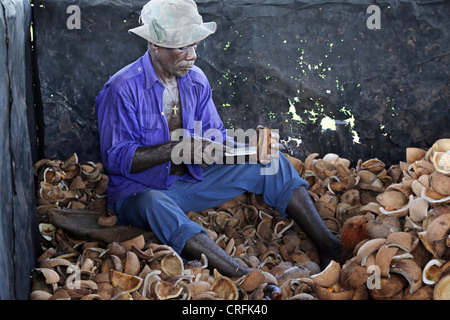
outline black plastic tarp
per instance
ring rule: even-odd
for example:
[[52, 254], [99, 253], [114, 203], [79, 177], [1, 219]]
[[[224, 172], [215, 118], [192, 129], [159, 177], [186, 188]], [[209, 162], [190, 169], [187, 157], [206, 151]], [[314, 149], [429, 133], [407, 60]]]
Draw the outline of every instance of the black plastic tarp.
[[[377, 157], [391, 164], [404, 159], [406, 146], [427, 148], [437, 139], [450, 136], [449, 117], [450, 6], [448, 1], [262, 1], [250, 0], [200, 1], [196, 2], [205, 21], [217, 21], [218, 28], [215, 34], [202, 41], [199, 47], [197, 64], [208, 76], [213, 89], [213, 96], [219, 113], [228, 128], [255, 128], [258, 123], [280, 130], [282, 139], [288, 141], [291, 152], [302, 159], [312, 152], [326, 153], [334, 152], [353, 161]], [[43, 117], [40, 147], [46, 157], [63, 159], [75, 151], [84, 160], [99, 160], [99, 148], [95, 107], [95, 97], [110, 75], [142, 55], [146, 49], [146, 43], [136, 36], [128, 34], [128, 29], [137, 26], [140, 10], [147, 1], [43, 0], [34, 3], [34, 23], [41, 98], [39, 104]], [[67, 22], [71, 14], [66, 11], [71, 4], [80, 7], [80, 29], [68, 29]], [[369, 29], [367, 23], [374, 12], [366, 12], [370, 4], [380, 8], [380, 29]]]
[[0, 273], [3, 277], [0, 289], [0, 300], [19, 299], [28, 299], [30, 287], [30, 271], [35, 265], [35, 260], [38, 253], [39, 239], [36, 210], [34, 177], [32, 160], [36, 145], [35, 127], [33, 101], [30, 34], [31, 10], [29, 0], [5, 0], [0, 2], [0, 165]]

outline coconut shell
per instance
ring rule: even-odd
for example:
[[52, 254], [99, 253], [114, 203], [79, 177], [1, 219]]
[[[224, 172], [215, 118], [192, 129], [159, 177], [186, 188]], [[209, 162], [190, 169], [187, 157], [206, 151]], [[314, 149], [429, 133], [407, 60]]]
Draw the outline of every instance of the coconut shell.
[[128, 251], [130, 251], [133, 244], [134, 245], [141, 250], [144, 248], [145, 244], [145, 240], [143, 235], [139, 235], [134, 238], [121, 242], [120, 245], [126, 249]]
[[392, 274], [389, 278], [383, 277], [380, 278], [380, 284], [379, 288], [369, 288], [369, 294], [372, 299], [377, 300], [384, 300], [393, 298], [397, 294], [399, 293], [404, 294], [402, 290], [407, 282], [405, 278], [397, 274]]
[[369, 236], [366, 229], [368, 221], [367, 217], [362, 215], [358, 215], [350, 218], [346, 220], [343, 226], [340, 231], [340, 237], [343, 248], [344, 253], [347, 257], [353, 251], [357, 244], [364, 240], [369, 238]]
[[110, 280], [112, 285], [115, 287], [120, 287], [120, 289], [124, 291], [131, 292], [135, 291], [139, 289], [143, 282], [143, 279], [136, 276], [131, 275], [127, 274], [114, 270], [110, 270], [109, 275]]
[[416, 197], [418, 198], [413, 199], [410, 206], [409, 211], [409, 215], [411, 219], [415, 222], [421, 222], [427, 217], [429, 204], [426, 200], [420, 197]]
[[450, 196], [445, 196], [437, 192], [433, 189], [432, 188], [422, 187], [421, 193], [420, 196], [430, 203], [434, 205], [436, 205], [450, 203]]
[[137, 255], [133, 252], [132, 251], [128, 251], [126, 255], [125, 265], [124, 272], [125, 273], [132, 275], [138, 275], [140, 271], [141, 268], [139, 259]]
[[342, 268], [340, 275], [340, 282], [344, 288], [351, 289], [351, 288], [355, 289], [365, 284], [369, 275], [366, 268], [361, 266], [357, 263], [355, 257], [346, 261]]
[[60, 277], [58, 273], [52, 269], [46, 268], [35, 268], [34, 270], [42, 274], [44, 276], [46, 284], [53, 284], [58, 283], [58, 282], [60, 279]]
[[397, 247], [404, 250], [404, 251], [409, 252], [412, 250], [412, 237], [410, 233], [406, 232], [394, 232], [390, 234], [389, 234], [386, 239], [386, 246], [389, 247]]
[[67, 291], [62, 288], [58, 288], [50, 298], [49, 300], [70, 300], [71, 298]]
[[304, 165], [302, 161], [295, 157], [289, 155], [285, 153], [284, 154], [294, 168], [297, 172], [302, 172], [304, 167]]
[[439, 281], [435, 286], [433, 294], [433, 299], [436, 300], [450, 300], [450, 275], [448, 275], [439, 280]]
[[445, 175], [437, 171], [436, 171], [431, 175], [430, 180], [430, 185], [433, 190], [445, 196], [449, 196], [450, 194], [450, 176]]
[[423, 286], [413, 293], [411, 293], [409, 289], [405, 288], [403, 295], [403, 300], [433, 300], [433, 287], [429, 286]]
[[320, 300], [352, 300], [354, 296], [356, 290], [352, 289], [347, 290], [340, 287], [341, 286], [337, 286], [334, 288], [325, 288], [318, 285], [316, 285], [314, 289], [314, 292]]
[[265, 277], [262, 271], [256, 269], [245, 275], [242, 279], [238, 285], [239, 288], [241, 288], [247, 292], [250, 292], [254, 290], [260, 286], [261, 284], [265, 282]]
[[363, 162], [362, 162], [360, 166], [361, 170], [368, 170], [375, 173], [379, 172], [385, 168], [385, 163], [382, 161], [376, 158], [372, 159], [370, 159]]
[[203, 281], [195, 281], [187, 284], [190, 291], [192, 297], [194, 298], [200, 294], [204, 293], [210, 290], [211, 285], [209, 282]]
[[423, 282], [428, 285], [434, 285], [439, 279], [441, 275], [442, 271], [442, 267], [444, 263], [444, 260], [436, 259], [431, 259], [426, 265], [423, 269]]
[[393, 232], [397, 232], [402, 231], [402, 227], [398, 217], [379, 216], [377, 219], [368, 222], [366, 228], [368, 234], [370, 238], [387, 238], [388, 235]]
[[184, 274], [184, 265], [183, 261], [179, 255], [174, 252], [170, 255], [166, 255], [161, 261], [161, 266], [162, 270], [166, 275], [171, 276], [180, 275]]
[[285, 281], [293, 279], [308, 277], [310, 276], [309, 272], [306, 268], [296, 267], [298, 266], [294, 266], [290, 268], [285, 270], [283, 274], [277, 278], [278, 285], [281, 286]]
[[239, 296], [237, 288], [233, 282], [228, 277], [221, 275], [215, 268], [214, 272], [215, 276], [215, 280], [212, 284], [210, 290], [216, 293], [221, 299], [228, 300], [237, 300]]
[[173, 285], [168, 282], [161, 280], [157, 281], [157, 282], [155, 286], [155, 291], [156, 297], [160, 300], [166, 300], [176, 298], [182, 293], [183, 289], [183, 288]]
[[450, 234], [450, 214], [444, 214], [432, 220], [428, 227], [426, 231], [426, 241], [433, 253], [437, 258], [446, 259], [450, 258], [450, 248], [446, 244], [447, 239]]
[[291, 300], [303, 300], [301, 301], [310, 300], [317, 300], [317, 298], [316, 298], [310, 294], [306, 293], [300, 293], [295, 295], [288, 299]]
[[30, 293], [29, 299], [32, 300], [49, 300], [52, 296], [52, 294], [41, 290], [35, 290]]
[[385, 245], [384, 245], [377, 251], [376, 256], [376, 260], [375, 264], [380, 268], [380, 275], [386, 277], [389, 275], [389, 271], [391, 263], [392, 260], [395, 255], [399, 249], [398, 247], [389, 247]]
[[64, 267], [72, 266], [72, 263], [69, 261], [63, 258], [49, 258], [47, 259], [46, 259], [41, 263], [40, 268], [46, 268], [50, 269], [59, 266], [66, 266]]
[[434, 166], [435, 170], [441, 173], [446, 175], [450, 175], [450, 154], [448, 153], [449, 149], [445, 152], [434, 152], [431, 157], [431, 160]]
[[408, 147], [410, 148], [406, 148], [406, 160], [408, 163], [412, 163], [416, 161], [418, 161], [424, 158], [426, 154], [427, 150], [425, 150], [418, 148], [412, 147]]
[[372, 239], [364, 243], [358, 250], [356, 257], [356, 262], [360, 264], [361, 266], [365, 266], [366, 265], [366, 261], [370, 255], [377, 251], [380, 248], [386, 243], [386, 239], [382, 238], [375, 238], [377, 239]]
[[390, 274], [397, 273], [403, 276], [408, 282], [410, 286], [410, 294], [418, 290], [422, 285], [422, 270], [413, 259], [402, 259], [391, 264], [390, 271], [389, 269]]
[[339, 263], [333, 260], [332, 260], [325, 269], [321, 272], [317, 274], [311, 276], [311, 279], [313, 279], [315, 283], [321, 286], [326, 288], [334, 285], [338, 282], [341, 270], [341, 267]]

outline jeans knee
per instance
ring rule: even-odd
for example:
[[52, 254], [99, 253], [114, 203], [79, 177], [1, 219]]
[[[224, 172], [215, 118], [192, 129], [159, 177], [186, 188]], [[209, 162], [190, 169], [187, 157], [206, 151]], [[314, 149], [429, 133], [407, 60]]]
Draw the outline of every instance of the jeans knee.
[[167, 198], [165, 194], [160, 191], [156, 190], [150, 190], [142, 192], [139, 196], [138, 194], [138, 202], [142, 205], [148, 206], [153, 208], [159, 204]]

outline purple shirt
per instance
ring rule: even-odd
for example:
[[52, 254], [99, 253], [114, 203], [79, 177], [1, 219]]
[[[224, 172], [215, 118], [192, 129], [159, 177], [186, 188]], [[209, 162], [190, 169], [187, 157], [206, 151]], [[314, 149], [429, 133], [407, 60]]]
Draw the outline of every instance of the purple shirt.
[[[180, 177], [176, 175], [170, 175], [170, 161], [138, 173], [130, 173], [133, 156], [137, 147], [157, 145], [171, 141], [166, 117], [163, 112], [163, 94], [165, 87], [158, 78], [153, 67], [148, 51], [135, 62], [125, 67], [112, 76], [102, 89], [96, 99], [102, 163], [107, 171], [110, 180], [107, 188], [109, 205], [147, 188], [170, 189], [178, 179], [195, 183], [203, 179], [203, 171], [200, 165], [187, 165], [188, 173]], [[194, 122], [201, 121], [203, 135], [207, 129], [219, 129], [225, 139], [226, 133], [213, 101], [211, 89], [208, 79], [198, 67], [194, 66], [188, 74], [178, 79], [182, 111], [183, 128], [194, 134]]]

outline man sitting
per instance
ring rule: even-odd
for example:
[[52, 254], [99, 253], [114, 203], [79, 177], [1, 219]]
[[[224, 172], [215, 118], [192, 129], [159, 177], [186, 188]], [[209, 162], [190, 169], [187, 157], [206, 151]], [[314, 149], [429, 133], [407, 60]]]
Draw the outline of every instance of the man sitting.
[[[215, 22], [204, 23], [198, 12], [195, 2], [191, 0], [152, 0], [143, 7], [141, 14], [142, 25], [129, 31], [148, 41], [148, 51], [139, 59], [116, 73], [104, 86], [96, 99], [102, 161], [109, 176], [108, 195], [108, 205], [117, 215], [119, 224], [130, 225], [152, 230], [161, 242], [171, 246], [185, 259], [199, 259], [202, 252], [208, 258], [209, 266], [228, 276], [241, 276], [251, 271], [238, 263], [207, 236], [204, 229], [185, 215], [186, 211], [199, 211], [217, 206], [247, 191], [262, 195], [264, 201], [285, 216], [291, 217], [313, 242], [318, 250], [322, 268], [331, 260], [337, 260], [341, 253], [341, 244], [322, 222], [307, 191], [308, 185], [298, 174], [283, 154], [277, 151], [277, 136], [272, 136], [271, 146], [275, 151], [256, 161], [248, 161], [242, 164], [222, 164], [214, 160], [221, 159], [226, 151], [232, 152], [226, 144], [227, 134], [213, 102], [211, 87], [204, 73], [195, 65], [197, 44], [216, 30]], [[269, 160], [277, 163], [276, 170], [270, 174], [261, 174], [270, 165]], [[184, 135], [181, 141], [171, 135], [183, 128]], [[179, 161], [180, 147], [183, 152], [182, 159], [186, 159], [186, 150], [190, 150], [189, 161]], [[205, 152], [213, 146], [214, 152]]]

